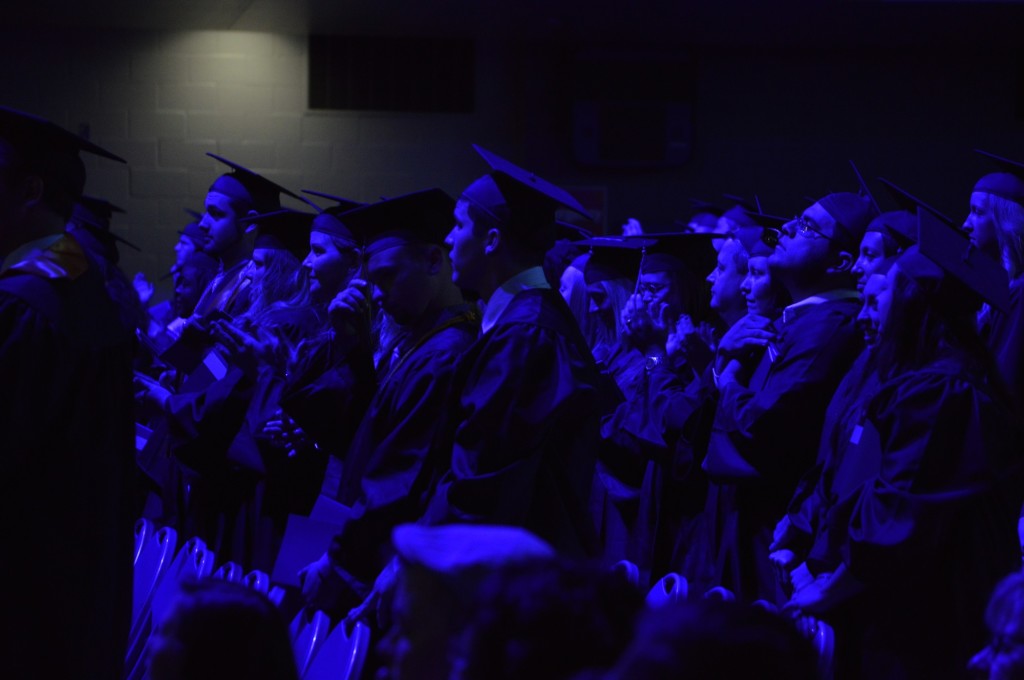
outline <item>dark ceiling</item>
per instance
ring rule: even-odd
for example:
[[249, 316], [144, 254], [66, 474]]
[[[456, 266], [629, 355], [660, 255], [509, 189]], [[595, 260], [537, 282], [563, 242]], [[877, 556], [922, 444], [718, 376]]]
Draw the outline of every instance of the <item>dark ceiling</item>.
[[666, 46], [682, 44], [752, 47], [860, 47], [866, 45], [951, 45], [1013, 48], [1018, 44], [1024, 23], [1024, 2], [993, 2], [909, 0], [894, 2], [879, 0], [632, 0], [144, 0], [28, 0], [8, 15], [13, 2], [7, 1], [5, 25], [25, 28], [48, 26], [63, 28], [116, 28], [138, 30], [244, 30], [301, 34], [314, 33], [467, 36], [486, 38]]

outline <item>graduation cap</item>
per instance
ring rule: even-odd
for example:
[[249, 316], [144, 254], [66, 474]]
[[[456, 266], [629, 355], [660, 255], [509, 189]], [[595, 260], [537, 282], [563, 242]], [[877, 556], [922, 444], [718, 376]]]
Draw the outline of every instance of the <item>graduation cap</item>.
[[633, 282], [638, 278], [641, 260], [646, 247], [654, 245], [653, 239], [641, 237], [595, 237], [577, 242], [577, 245], [590, 248], [590, 256], [584, 268], [584, 278], [588, 285], [604, 281], [623, 279]]
[[868, 224], [876, 214], [870, 199], [859, 194], [848, 192], [829, 193], [815, 202], [833, 218], [836, 223], [832, 239], [851, 252], [855, 252], [858, 248], [864, 232]]
[[256, 236], [254, 242], [254, 249], [288, 250], [301, 260], [309, 249], [309, 236], [312, 223], [317, 215], [289, 209], [282, 209], [272, 212], [244, 218], [239, 223], [256, 225]]
[[[713, 244], [717, 241], [728, 239], [728, 235], [722, 234], [665, 232], [645, 235], [642, 240], [647, 242], [643, 244], [643, 257], [639, 272], [645, 274], [668, 272], [687, 272], [703, 277], [717, 265], [717, 252]], [[625, 237], [630, 241], [637, 237]]]
[[472, 204], [525, 241], [544, 245], [545, 250], [554, 239], [554, 223], [556, 212], [563, 207], [590, 220], [587, 210], [568, 192], [555, 185], [487, 150], [474, 144], [474, 148], [490, 166], [491, 172], [477, 179], [464, 190], [460, 198]]
[[525, 529], [510, 526], [454, 524], [435, 526], [404, 524], [393, 529], [392, 540], [396, 554], [403, 564], [422, 568], [442, 577], [452, 577], [454, 585], [463, 589], [466, 583], [460, 578], [472, 570], [489, 570], [502, 565], [555, 557], [555, 552], [549, 544]]
[[344, 243], [346, 247], [354, 249], [358, 247], [357, 240], [352, 232], [337, 216], [325, 211], [315, 216], [312, 221], [310, 231], [325, 234], [333, 239]]
[[91, 231], [103, 240], [111, 239], [124, 244], [141, 253], [139, 247], [116, 234], [111, 231], [110, 224], [114, 213], [126, 213], [123, 209], [103, 199], [89, 196], [81, 196], [73, 207], [70, 221]]
[[981, 300], [1005, 312], [1010, 309], [1009, 280], [1005, 269], [991, 257], [974, 246], [962, 231], [944, 223], [925, 208], [917, 208], [917, 215], [919, 222], [918, 244], [905, 251], [896, 262], [902, 271], [915, 280], [932, 280], [941, 281], [948, 276], [958, 281], [979, 296]]
[[243, 166], [213, 153], [207, 152], [208, 156], [230, 167], [231, 171], [218, 177], [210, 187], [210, 191], [220, 193], [242, 203], [246, 208], [245, 212], [251, 209], [261, 214], [267, 214], [281, 209], [280, 194], [288, 195], [315, 208], [317, 207], [310, 200], [300, 196]]
[[0, 106], [0, 137], [16, 148], [31, 154], [38, 153], [57, 153], [77, 157], [79, 152], [85, 152], [126, 164], [124, 159], [101, 147], [43, 118], [7, 107]]
[[[892, 182], [882, 177], [877, 177], [878, 181], [884, 185], [900, 209], [915, 215], [919, 207], [924, 208], [942, 221], [951, 226], [955, 225], [954, 221], [946, 215], [921, 199]], [[916, 230], [912, 235], [912, 239], [916, 242]]]
[[408, 243], [443, 244], [454, 223], [453, 215], [455, 200], [438, 187], [384, 200], [348, 211], [343, 216], [343, 221], [358, 237], [365, 247], [365, 253], [367, 257], [392, 247]]
[[973, 192], [988, 193], [1024, 206], [1024, 163], [1017, 162], [979, 149], [974, 149], [975, 152], [988, 158], [993, 161], [1001, 168], [1002, 172], [993, 173], [983, 176], [974, 186]]
[[875, 216], [881, 213], [880, 207], [859, 170], [852, 159], [848, 161], [857, 179], [860, 189], [860, 194], [869, 200], [874, 210]]
[[368, 204], [338, 196], [307, 189], [303, 189], [302, 192], [310, 195], [329, 200], [335, 204], [324, 209], [321, 211], [335, 215], [339, 215], [351, 210], [365, 206]]
[[39, 175], [47, 186], [47, 195], [52, 197], [51, 207], [60, 211], [64, 217], [68, 217], [74, 201], [80, 197], [85, 184], [86, 172], [79, 153], [85, 152], [122, 163], [127, 161], [113, 153], [40, 117], [7, 107], [0, 107], [0, 138], [21, 154], [24, 166], [31, 172]]

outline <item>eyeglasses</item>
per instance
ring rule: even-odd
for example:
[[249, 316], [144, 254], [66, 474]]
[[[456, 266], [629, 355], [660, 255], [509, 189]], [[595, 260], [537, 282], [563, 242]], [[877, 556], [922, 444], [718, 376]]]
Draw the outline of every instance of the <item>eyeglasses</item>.
[[778, 229], [770, 227], [766, 227], [762, 229], [761, 238], [761, 242], [770, 248], [775, 248], [779, 241], [782, 232]]
[[647, 294], [653, 296], [657, 296], [667, 289], [669, 285], [640, 282], [637, 287], [637, 292], [642, 295]]
[[815, 239], [820, 238], [824, 238], [832, 241], [832, 237], [826, 235], [812, 222], [802, 215], [794, 216], [792, 223], [796, 223], [796, 233], [806, 238]]

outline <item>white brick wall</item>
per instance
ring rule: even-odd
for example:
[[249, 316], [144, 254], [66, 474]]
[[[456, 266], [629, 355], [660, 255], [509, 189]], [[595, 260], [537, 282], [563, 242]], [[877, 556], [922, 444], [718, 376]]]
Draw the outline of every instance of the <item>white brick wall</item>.
[[[129, 275], [140, 269], [153, 279], [161, 275], [172, 260], [176, 233], [188, 220], [183, 208], [201, 209], [207, 188], [223, 167], [204, 155], [209, 150], [253, 168], [293, 190], [311, 188], [365, 201], [438, 185], [454, 193], [462, 187], [444, 180], [452, 161], [441, 156], [441, 143], [468, 146], [463, 131], [482, 126], [470, 116], [423, 116], [310, 111], [305, 107], [308, 88], [306, 37], [223, 31], [176, 33], [91, 32], [87, 37], [38, 31], [30, 36], [0, 34], [0, 63], [20, 65], [0, 71], [0, 103], [36, 113], [75, 130], [87, 125], [91, 139], [129, 160], [130, 168], [88, 158], [89, 179], [86, 191], [124, 207], [129, 214], [115, 216], [114, 229], [143, 248], [142, 255], [123, 248], [122, 265]], [[471, 153], [462, 154], [463, 177], [483, 170]]]

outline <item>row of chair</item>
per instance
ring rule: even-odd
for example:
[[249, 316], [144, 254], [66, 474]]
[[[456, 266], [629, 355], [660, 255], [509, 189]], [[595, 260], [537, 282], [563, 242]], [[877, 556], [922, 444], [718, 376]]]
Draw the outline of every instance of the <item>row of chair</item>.
[[[834, 652], [835, 638], [833, 628], [828, 624], [812, 617], [806, 617], [798, 627], [812, 643], [818, 658], [819, 676], [824, 680], [831, 680], [834, 675]], [[646, 594], [646, 607], [659, 607], [672, 603], [685, 601], [689, 596], [689, 587], [686, 577], [676, 573], [669, 573], [657, 581]], [[640, 588], [640, 571], [637, 565], [628, 560], [623, 560], [612, 566], [613, 571], [620, 574], [635, 587]], [[715, 599], [730, 602], [736, 601], [736, 595], [726, 588], [719, 586], [706, 591], [702, 597], [709, 599]], [[779, 613], [778, 606], [765, 600], [758, 600], [751, 605], [775, 614]]]
[[[141, 519], [136, 522], [134, 555], [132, 623], [125, 669], [126, 680], [140, 680], [147, 677], [145, 649], [155, 625], [164, 617], [179, 593], [179, 585], [183, 580], [212, 577], [242, 584], [263, 594], [280, 607], [284, 600], [285, 590], [272, 584], [266, 572], [255, 570], [246, 573], [241, 565], [227, 561], [214, 570], [215, 557], [200, 538], [192, 537], [177, 549], [177, 532], [171, 527], [156, 528], [149, 520]], [[303, 609], [291, 621], [289, 632], [300, 676], [304, 680], [359, 678], [369, 647], [369, 627], [359, 622], [350, 630], [342, 623], [331, 629], [330, 619], [321, 611], [309, 612]]]

